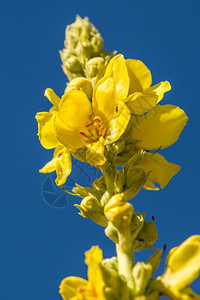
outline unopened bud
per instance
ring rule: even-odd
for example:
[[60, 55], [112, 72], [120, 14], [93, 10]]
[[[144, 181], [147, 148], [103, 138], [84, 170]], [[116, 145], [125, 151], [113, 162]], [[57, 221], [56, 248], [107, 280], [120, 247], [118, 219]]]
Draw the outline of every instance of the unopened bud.
[[87, 78], [90, 78], [92, 82], [93, 87], [97, 82], [99, 80], [102, 78], [105, 72], [105, 68], [106, 68], [104, 59], [100, 57], [94, 57], [87, 62], [86, 67], [86, 74]]
[[124, 190], [123, 189], [125, 182], [125, 176], [123, 171], [117, 170], [116, 173], [114, 183], [114, 187], [115, 193], [120, 193]]
[[86, 196], [82, 201], [80, 205], [75, 204], [76, 207], [79, 208], [80, 212], [80, 216], [81, 214], [83, 217], [91, 219], [98, 224], [104, 227], [107, 226], [107, 220], [104, 215], [103, 212], [103, 208], [100, 203], [95, 197], [91, 196]]
[[154, 247], [152, 247], [152, 243], [153, 245], [158, 239], [158, 234], [157, 229], [156, 227], [152, 219], [152, 221], [148, 222], [144, 222], [144, 225], [142, 229], [139, 233], [135, 241], [134, 242], [134, 247], [135, 251], [139, 251], [144, 248], [150, 248], [154, 249]]
[[77, 77], [72, 80], [67, 84], [67, 88], [65, 89], [65, 93], [72, 90], [80, 90], [84, 92], [91, 101], [92, 95], [92, 85], [90, 80], [83, 77]]
[[83, 187], [77, 184], [76, 183], [76, 187], [74, 187], [72, 191], [77, 195], [81, 197], [82, 198], [86, 197], [87, 196], [92, 196], [100, 200], [102, 196], [102, 195], [99, 190], [94, 189], [86, 187]]
[[147, 286], [148, 283], [151, 277], [152, 272], [152, 268], [150, 264], [146, 264], [143, 262], [138, 262], [133, 268], [132, 273], [135, 284], [135, 295], [140, 296], [138, 295], [143, 295]]
[[117, 244], [119, 242], [117, 229], [115, 228], [111, 222], [108, 222], [108, 224], [106, 228], [105, 227], [105, 232], [106, 236], [110, 238], [113, 242]]
[[135, 240], [138, 235], [144, 224], [144, 215], [146, 214], [134, 213], [133, 214], [131, 222], [131, 239], [134, 240]]
[[104, 192], [106, 191], [106, 187], [104, 178], [102, 175], [101, 177], [95, 180], [92, 184], [92, 186], [96, 189], [101, 191]]
[[124, 190], [123, 194], [124, 198], [126, 201], [129, 200], [137, 195], [137, 194], [143, 186], [147, 179], [148, 175], [149, 174], [145, 174], [145, 172], [143, 168], [138, 166], [134, 166], [136, 167], [132, 167], [126, 175], [126, 185], [128, 185]]
[[121, 228], [130, 224], [133, 212], [133, 207], [131, 204], [124, 201], [123, 198], [122, 194], [117, 194], [113, 196], [106, 205], [104, 209], [105, 216], [106, 216], [109, 221], [113, 223], [113, 225], [117, 227], [117, 228]]

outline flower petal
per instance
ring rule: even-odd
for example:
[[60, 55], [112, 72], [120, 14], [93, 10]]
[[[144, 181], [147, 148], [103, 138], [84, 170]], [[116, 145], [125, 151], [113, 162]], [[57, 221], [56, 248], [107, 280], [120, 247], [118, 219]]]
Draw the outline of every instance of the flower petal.
[[60, 143], [61, 143], [68, 148], [73, 149], [77, 149], [81, 148], [85, 146], [85, 144], [82, 139], [81, 139], [79, 134], [78, 131], [74, 130], [70, 128], [62, 121], [60, 117], [56, 114], [54, 118], [54, 129], [56, 137]]
[[52, 159], [52, 160], [45, 164], [45, 166], [41, 169], [38, 171], [41, 173], [50, 173], [56, 170], [56, 163], [58, 159], [59, 158], [55, 157], [53, 158]]
[[142, 61], [133, 59], [127, 59], [126, 62], [128, 73], [130, 79], [129, 94], [131, 94], [135, 92], [142, 92], [144, 89], [149, 88], [152, 83], [152, 79], [150, 70], [148, 69]]
[[152, 93], [148, 94], [144, 92], [145, 93], [140, 92], [136, 92], [132, 94], [127, 98], [126, 103], [131, 112], [132, 113], [136, 115], [142, 115], [151, 110], [155, 107], [158, 101], [158, 97], [157, 95]]
[[68, 149], [66, 147], [61, 153], [60, 151], [58, 158], [56, 162], [56, 169], [57, 177], [55, 181], [58, 186], [62, 185], [66, 182], [67, 178], [71, 172], [72, 167], [71, 160], [71, 155]]
[[117, 97], [117, 102], [120, 101], [124, 100], [127, 97], [129, 88], [129, 82], [130, 82], [127, 70], [126, 63], [126, 62], [123, 55], [119, 54], [119, 55], [114, 56], [110, 61], [106, 69], [105, 76], [108, 77], [113, 78], [116, 85]]
[[167, 81], [163, 82], [161, 82], [146, 89], [145, 92], [145, 93], [149, 94], [153, 94], [158, 96], [157, 103], [163, 98], [165, 92], [167, 92], [171, 90], [171, 86], [169, 82]]
[[37, 113], [35, 117], [38, 123], [38, 133], [39, 139], [41, 144], [44, 148], [49, 149], [55, 148], [58, 144], [58, 140], [56, 138], [53, 128], [53, 118], [54, 114], [53, 113], [43, 112], [39, 112], [41, 113]]
[[170, 251], [166, 261], [167, 267], [164, 274], [161, 276], [161, 280], [164, 285], [168, 287], [171, 287], [176, 290], [180, 291], [185, 288], [186, 288], [198, 277], [200, 270], [200, 235], [195, 235], [190, 237], [186, 240], [179, 246], [174, 248]]
[[131, 133], [134, 140], [137, 140], [136, 145], [137, 148], [141, 149], [145, 148], [149, 150], [155, 150], [161, 148], [165, 148], [175, 143], [187, 122], [188, 118], [184, 111], [178, 107], [173, 105], [162, 105], [164, 106], [157, 105], [153, 110], [149, 111], [146, 115], [139, 117], [132, 117], [132, 131]]
[[53, 107], [54, 105], [57, 110], [59, 106], [60, 99], [55, 93], [52, 89], [48, 88], [46, 89], [44, 94], [53, 105]]
[[87, 162], [92, 165], [95, 166], [99, 165], [103, 165], [106, 161], [106, 159], [104, 155], [104, 140], [101, 136], [99, 140], [100, 141], [90, 144], [91, 145], [87, 145], [86, 158]]
[[89, 115], [93, 114], [92, 113], [92, 110], [91, 103], [86, 95], [83, 91], [79, 91], [78, 90], [74, 91], [70, 91], [61, 98], [61, 101], [59, 107], [59, 112], [58, 110], [59, 117], [62, 121], [65, 124], [70, 128], [79, 132], [85, 125], [89, 120]]
[[102, 273], [100, 265], [102, 258], [102, 250], [97, 246], [93, 246], [90, 250], [85, 253], [86, 258], [85, 261], [88, 266], [88, 282], [89, 280], [88, 288], [96, 292], [98, 296], [97, 299], [101, 300], [105, 299], [103, 291], [103, 285], [104, 285]]
[[105, 124], [106, 125], [109, 119], [114, 115], [116, 104], [116, 94], [114, 80], [111, 78], [104, 77], [98, 81], [94, 88], [92, 103], [93, 111], [95, 115], [101, 117], [101, 118]]
[[146, 173], [151, 172], [148, 177], [148, 178], [151, 182], [158, 183], [162, 189], [163, 188], [164, 188], [175, 174], [177, 174], [181, 167], [173, 163], [168, 162], [163, 156], [157, 153], [154, 154], [150, 153], [145, 153], [145, 155], [142, 161], [141, 160], [141, 165], [145, 170]]
[[71, 277], [73, 276], [69, 277], [68, 277], [62, 280], [60, 287], [59, 293], [60, 293], [63, 299], [64, 300], [69, 300], [73, 297], [77, 295], [77, 292], [79, 288], [84, 287], [86, 286], [88, 282], [85, 279], [77, 277]]
[[164, 81], [166, 82], [161, 82], [158, 84], [148, 88], [143, 91], [145, 92], [136, 92], [128, 96], [125, 101], [131, 112], [132, 113], [138, 115], [142, 115], [149, 111], [153, 109], [156, 105], [163, 97], [165, 92], [170, 91], [171, 87], [168, 81]]
[[119, 102], [118, 105], [118, 111], [116, 115], [110, 122], [110, 127], [108, 131], [109, 132], [107, 136], [106, 137], [106, 143], [112, 143], [119, 139], [120, 137], [124, 132], [129, 122], [130, 118], [130, 111], [124, 102]]

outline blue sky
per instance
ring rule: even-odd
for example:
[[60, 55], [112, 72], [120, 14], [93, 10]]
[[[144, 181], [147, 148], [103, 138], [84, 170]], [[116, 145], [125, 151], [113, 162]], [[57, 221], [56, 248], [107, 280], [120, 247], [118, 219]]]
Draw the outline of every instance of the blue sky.
[[[48, 175], [39, 174], [38, 169], [51, 158], [52, 152], [42, 148], [37, 137], [37, 125], [34, 117], [37, 111], [49, 110], [50, 105], [43, 95], [46, 88], [51, 87], [60, 97], [65, 89], [66, 78], [62, 71], [58, 50], [63, 48], [65, 26], [73, 22], [77, 13], [82, 17], [88, 16], [102, 34], [105, 46], [110, 51], [116, 50], [127, 58], [136, 58], [142, 60], [151, 70], [154, 83], [167, 80], [171, 83], [172, 89], [164, 98], [162, 102], [180, 106], [189, 115], [189, 122], [177, 143], [162, 152], [168, 160], [182, 166], [181, 170], [164, 190], [158, 192], [142, 191], [132, 202], [136, 210], [142, 212], [147, 211], [147, 221], [154, 215], [160, 238], [156, 245], [162, 248], [166, 242], [168, 250], [177, 245], [192, 234], [200, 234], [199, 169], [199, 89], [200, 67], [199, 58], [200, 48], [199, 35], [200, 21], [199, 16], [200, 4], [198, 0], [189, 1], [167, 0], [116, 1], [63, 0], [51, 1], [8, 0], [0, 2], [1, 55], [0, 55], [1, 71], [1, 184], [0, 217], [0, 245], [1, 277], [0, 300], [8, 299], [32, 300], [39, 299], [59, 300], [58, 287], [62, 279], [66, 276], [73, 275], [86, 277], [86, 268], [84, 264], [84, 251], [97, 244], [103, 249], [104, 257], [115, 256], [114, 244], [105, 237], [103, 228], [79, 216], [73, 204], [77, 199], [68, 199], [70, 203], [61, 209], [46, 203], [43, 191]], [[80, 171], [80, 165], [74, 165], [71, 182], [75, 181], [87, 185], [94, 179], [95, 172], [86, 167]], [[152, 251], [144, 250], [135, 257], [140, 260], [146, 258]], [[200, 279], [193, 284], [195, 290], [200, 293]], [[165, 257], [158, 272], [163, 270]]]

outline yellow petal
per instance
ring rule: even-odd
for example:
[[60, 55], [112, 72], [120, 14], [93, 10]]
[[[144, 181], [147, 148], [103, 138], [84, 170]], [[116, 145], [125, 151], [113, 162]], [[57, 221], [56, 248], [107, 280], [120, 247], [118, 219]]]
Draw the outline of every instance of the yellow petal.
[[104, 155], [104, 139], [101, 137], [98, 142], [93, 143], [89, 145], [87, 145], [86, 158], [87, 162], [92, 165], [95, 166], [99, 165], [103, 165], [106, 161], [106, 159]]
[[53, 158], [53, 159], [46, 164], [45, 165], [42, 169], [39, 170], [40, 173], [50, 173], [56, 170], [56, 163], [58, 158], [56, 157]]
[[102, 250], [97, 246], [93, 246], [90, 250], [85, 253], [86, 258], [85, 261], [88, 266], [88, 278], [89, 282], [88, 287], [92, 290], [97, 292], [98, 297], [97, 299], [101, 300], [105, 299], [103, 292], [103, 287], [104, 283], [101, 269], [100, 265], [102, 258]]
[[55, 93], [52, 89], [48, 88], [49, 89], [46, 89], [44, 94], [53, 105], [53, 107], [54, 105], [57, 110], [59, 106], [60, 99]]
[[39, 139], [41, 144], [44, 148], [49, 149], [55, 148], [58, 144], [58, 140], [56, 138], [53, 128], [53, 113], [43, 112], [41, 112], [36, 114], [36, 117], [35, 117], [38, 123], [38, 133]]
[[163, 82], [161, 82], [146, 89], [145, 92], [145, 93], [149, 94], [153, 94], [158, 96], [157, 103], [163, 98], [165, 92], [167, 92], [171, 90], [171, 86], [169, 82], [167, 81]]
[[55, 115], [54, 122], [54, 129], [56, 137], [60, 143], [61, 143], [68, 148], [72, 149], [76, 149], [83, 148], [85, 145], [78, 132], [68, 127], [61, 119], [58, 115]]
[[153, 182], [150, 181], [152, 180], [147, 179], [144, 185], [142, 186], [146, 189], [149, 190], [153, 190], [157, 191], [160, 189], [157, 187], [156, 186]]
[[127, 59], [126, 62], [128, 73], [130, 79], [129, 94], [131, 94], [135, 92], [142, 92], [144, 89], [149, 88], [152, 83], [152, 79], [150, 70], [148, 69], [142, 61], [133, 59]]
[[114, 118], [110, 121], [109, 129], [108, 130], [108, 134], [106, 137], [106, 143], [112, 143], [119, 139], [120, 137], [124, 132], [129, 122], [130, 118], [130, 111], [127, 106], [123, 102], [119, 102], [118, 105], [118, 111]]
[[175, 143], [184, 127], [186, 124], [188, 119], [184, 111], [178, 107], [173, 105], [162, 105], [164, 106], [157, 105], [153, 110], [149, 111], [146, 115], [139, 117], [132, 117], [132, 131], [131, 133], [134, 140], [137, 140], [136, 147], [141, 149], [145, 148], [148, 150], [155, 150], [161, 148], [165, 148]]
[[142, 115], [149, 111], [153, 109], [156, 105], [163, 97], [165, 92], [170, 91], [171, 87], [168, 81], [164, 81], [166, 82], [161, 82], [158, 84], [148, 88], [143, 91], [145, 92], [136, 92], [128, 96], [125, 101], [131, 112], [132, 113], [138, 115]]
[[154, 154], [150, 153], [146, 153], [142, 161], [141, 160], [141, 165], [145, 170], [146, 173], [151, 172], [148, 177], [148, 178], [151, 182], [158, 183], [162, 189], [163, 188], [164, 188], [175, 174], [177, 174], [181, 167], [173, 163], [168, 162], [163, 156], [157, 153]]
[[151, 110], [155, 107], [158, 101], [158, 97], [156, 94], [150, 93], [149, 94], [140, 92], [136, 92], [132, 94], [126, 99], [126, 103], [131, 112], [132, 113], [136, 115], [142, 115]]
[[84, 287], [86, 286], [88, 282], [84, 279], [77, 277], [68, 277], [64, 279], [63, 279], [61, 283], [59, 292], [64, 300], [69, 300], [73, 297], [77, 295], [77, 292], [79, 288]]
[[91, 103], [84, 92], [82, 91], [70, 91], [62, 97], [59, 107], [59, 117], [62, 121], [65, 124], [70, 128], [79, 132], [85, 125], [89, 120], [89, 115], [93, 114], [92, 113], [92, 110]]
[[114, 115], [116, 104], [116, 94], [114, 80], [111, 78], [108, 78], [104, 77], [98, 81], [94, 88], [92, 103], [93, 111], [95, 115], [101, 117], [101, 118], [106, 126], [107, 121]]
[[66, 182], [67, 178], [71, 172], [72, 167], [71, 160], [71, 155], [68, 149], [65, 148], [61, 153], [60, 151], [58, 158], [56, 162], [56, 171], [57, 177], [55, 181], [58, 186], [62, 185]]
[[130, 82], [127, 70], [126, 63], [126, 62], [123, 55], [119, 54], [119, 55], [114, 56], [110, 61], [108, 65], [106, 70], [105, 75], [107, 77], [113, 78], [116, 85], [117, 97], [117, 102], [120, 101], [124, 100], [127, 97], [129, 88], [129, 82]]
[[165, 286], [171, 286], [172, 288], [180, 291], [181, 290], [188, 287], [198, 276], [200, 271], [200, 235], [194, 235], [189, 238], [183, 242], [180, 246], [174, 248], [170, 251], [166, 261], [167, 267], [164, 274], [160, 277]]

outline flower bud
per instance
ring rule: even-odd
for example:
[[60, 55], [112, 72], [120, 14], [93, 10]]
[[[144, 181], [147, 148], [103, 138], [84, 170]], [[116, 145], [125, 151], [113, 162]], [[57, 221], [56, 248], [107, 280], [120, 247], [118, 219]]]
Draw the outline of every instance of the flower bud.
[[125, 140], [122, 138], [121, 138], [118, 140], [114, 143], [113, 144], [113, 148], [114, 146], [117, 156], [119, 154], [124, 150], [125, 146]]
[[115, 228], [111, 222], [108, 222], [108, 226], [105, 228], [105, 232], [106, 236], [110, 238], [113, 242], [117, 244], [119, 242], [117, 229]]
[[135, 295], [140, 296], [138, 295], [143, 295], [145, 292], [145, 290], [149, 281], [151, 277], [152, 272], [152, 268], [150, 264], [146, 264], [143, 262], [138, 262], [133, 268], [132, 273], [135, 284]]
[[77, 195], [81, 197], [82, 198], [86, 197], [87, 196], [92, 196], [100, 200], [102, 196], [102, 193], [98, 190], [86, 187], [83, 187], [77, 184], [76, 183], [76, 187], [74, 187], [72, 191]]
[[144, 226], [143, 227], [139, 233], [135, 241], [134, 242], [134, 249], [135, 251], [139, 251], [144, 248], [150, 248], [154, 249], [152, 246], [152, 244], [156, 242], [158, 238], [158, 234], [157, 229], [156, 227], [152, 219], [152, 221], [148, 222], [144, 222]]
[[134, 240], [135, 240], [137, 236], [142, 228], [144, 224], [144, 218], [145, 214], [135, 213], [134, 212], [132, 217], [131, 224], [131, 229], [130, 227], [131, 233], [131, 239]]
[[99, 80], [102, 78], [105, 72], [105, 68], [106, 68], [104, 59], [100, 57], [96, 57], [89, 60], [86, 65], [86, 74], [87, 78], [90, 78], [92, 82], [93, 87], [97, 82]]
[[99, 202], [95, 197], [91, 196], [86, 196], [82, 201], [80, 205], [75, 204], [76, 207], [79, 208], [80, 212], [79, 214], [86, 218], [92, 219], [95, 222], [101, 226], [107, 226], [107, 220], [104, 215], [103, 212], [103, 208]]
[[123, 171], [117, 170], [116, 173], [114, 181], [114, 187], [115, 193], [120, 193], [124, 190], [123, 189], [125, 182], [125, 176]]
[[147, 179], [148, 175], [149, 174], [145, 174], [145, 172], [143, 168], [138, 166], [135, 166], [131, 168], [130, 167], [129, 172], [126, 173], [126, 187], [123, 192], [124, 200], [129, 200], [137, 195], [137, 194], [143, 186]]
[[72, 90], [80, 90], [84, 92], [90, 100], [92, 97], [92, 87], [91, 82], [90, 80], [83, 77], [77, 77], [72, 80], [67, 84], [67, 88], [65, 89], [65, 93]]
[[106, 216], [109, 221], [113, 223], [113, 225], [117, 227], [118, 228], [123, 228], [129, 224], [131, 220], [133, 212], [133, 208], [131, 204], [124, 201], [123, 198], [122, 194], [115, 194], [106, 205], [104, 209], [105, 216]]
[[92, 184], [93, 188], [94, 188], [103, 192], [107, 191], [106, 190], [106, 187], [104, 178], [102, 175], [101, 177], [95, 180]]

